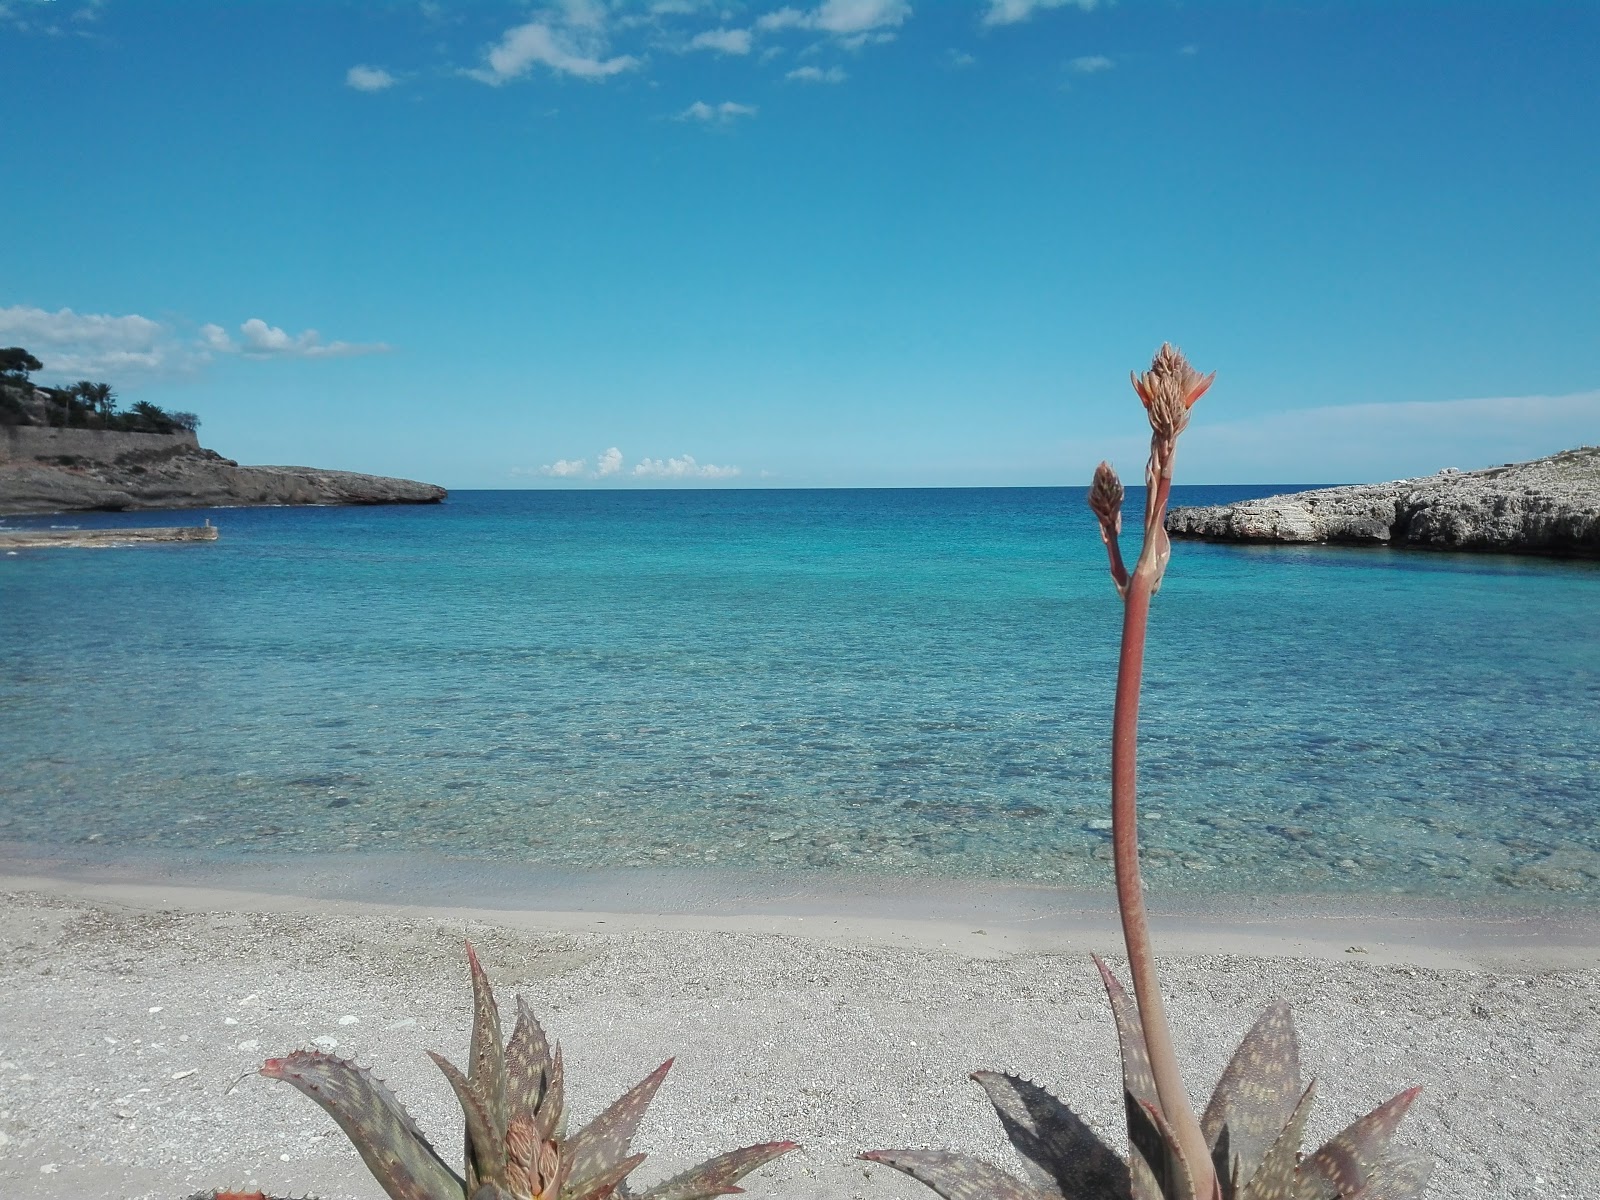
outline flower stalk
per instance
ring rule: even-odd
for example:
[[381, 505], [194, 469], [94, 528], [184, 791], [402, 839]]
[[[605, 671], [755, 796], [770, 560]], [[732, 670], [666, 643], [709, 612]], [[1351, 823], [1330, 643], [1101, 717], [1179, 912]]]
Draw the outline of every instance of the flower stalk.
[[1177, 439], [1187, 425], [1190, 408], [1210, 386], [1215, 376], [1200, 376], [1177, 349], [1163, 343], [1147, 373], [1132, 376], [1133, 385], [1147, 411], [1152, 429], [1151, 450], [1145, 473], [1146, 499], [1142, 548], [1131, 573], [1125, 568], [1120, 549], [1122, 484], [1108, 464], [1100, 463], [1090, 488], [1089, 504], [1098, 519], [1112, 577], [1125, 605], [1112, 730], [1112, 841], [1118, 905], [1143, 1034], [1162, 1110], [1191, 1173], [1196, 1196], [1221, 1198], [1221, 1191], [1201, 1127], [1184, 1088], [1164, 1008], [1145, 909], [1138, 848], [1136, 779], [1138, 714], [1150, 605], [1170, 559], [1170, 544], [1164, 526]]

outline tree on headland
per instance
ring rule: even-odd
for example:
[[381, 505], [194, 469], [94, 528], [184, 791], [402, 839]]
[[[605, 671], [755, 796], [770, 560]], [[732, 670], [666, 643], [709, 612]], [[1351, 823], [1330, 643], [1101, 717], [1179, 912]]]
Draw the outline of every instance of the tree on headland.
[[192, 433], [199, 427], [199, 419], [194, 413], [171, 413], [147, 401], [139, 401], [126, 411], [118, 411], [116, 393], [109, 383], [81, 380], [66, 389], [33, 384], [29, 374], [44, 369], [44, 364], [21, 346], [0, 349], [0, 424], [88, 428], [157, 434]]
[[8, 376], [26, 383], [31, 372], [43, 369], [43, 363], [21, 347], [0, 348], [0, 375]]
[[106, 383], [83, 380], [74, 385], [71, 391], [99, 417], [102, 428], [108, 428], [115, 410], [116, 399], [113, 389]]

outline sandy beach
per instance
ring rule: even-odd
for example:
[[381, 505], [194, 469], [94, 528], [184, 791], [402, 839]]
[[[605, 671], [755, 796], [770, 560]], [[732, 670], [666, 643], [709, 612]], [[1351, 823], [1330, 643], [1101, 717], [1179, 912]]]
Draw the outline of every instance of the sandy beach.
[[[459, 1144], [460, 1112], [424, 1049], [465, 1056], [469, 993], [461, 943], [471, 938], [506, 1004], [520, 991], [566, 1050], [573, 1119], [585, 1119], [670, 1055], [677, 1063], [640, 1131], [643, 1184], [733, 1145], [791, 1137], [804, 1147], [747, 1180], [752, 1196], [907, 1197], [932, 1194], [893, 1172], [854, 1160], [859, 1149], [928, 1145], [965, 1150], [1017, 1167], [970, 1070], [987, 1067], [1024, 1073], [1061, 1095], [1114, 1145], [1122, 1145], [1114, 1031], [1088, 953], [1119, 950], [1109, 911], [999, 895], [986, 924], [972, 910], [982, 897], [925, 891], [922, 917], [871, 893], [726, 906], [675, 901], [597, 908], [598, 883], [545, 907], [400, 902], [149, 879], [11, 861], [0, 875], [7, 1018], [0, 1043], [0, 1194], [44, 1200], [91, 1197], [167, 1198], [229, 1183], [333, 1200], [382, 1195], [324, 1112], [287, 1086], [243, 1074], [268, 1057], [317, 1042], [376, 1068], [449, 1157]], [[1424, 1086], [1403, 1139], [1438, 1156], [1434, 1196], [1575, 1197], [1600, 1115], [1600, 924], [1587, 919], [1366, 915], [1346, 910], [1180, 915], [1157, 924], [1176, 1035], [1195, 1092], [1208, 1091], [1240, 1034], [1273, 997], [1292, 1001], [1306, 1070], [1320, 1082], [1310, 1136], [1321, 1137], [1405, 1086]]]

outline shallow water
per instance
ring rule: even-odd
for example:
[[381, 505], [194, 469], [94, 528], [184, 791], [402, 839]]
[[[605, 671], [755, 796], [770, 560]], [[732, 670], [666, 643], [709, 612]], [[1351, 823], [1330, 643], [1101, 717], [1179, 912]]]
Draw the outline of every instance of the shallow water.
[[[121, 847], [217, 857], [381, 849], [578, 867], [687, 865], [995, 878], [1099, 887], [1109, 878], [1105, 749], [1120, 611], [1080, 488], [908, 491], [466, 492], [430, 508], [245, 510], [10, 520], [9, 525], [217, 523], [215, 545], [26, 552], [0, 560], [0, 837], [37, 846]], [[1180, 543], [1154, 615], [1143, 725], [1143, 832], [1151, 887], [1175, 892], [1389, 893], [1468, 899], [1600, 900], [1600, 566], [1583, 563], [1319, 547], [1253, 548]], [[1283, 489], [1179, 489], [1179, 501], [1210, 502]]]

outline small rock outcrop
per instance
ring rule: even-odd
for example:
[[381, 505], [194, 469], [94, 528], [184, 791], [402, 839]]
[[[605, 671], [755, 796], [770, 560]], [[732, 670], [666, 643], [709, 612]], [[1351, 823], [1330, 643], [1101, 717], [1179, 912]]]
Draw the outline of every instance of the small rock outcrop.
[[1314, 490], [1212, 507], [1181, 507], [1170, 510], [1166, 524], [1171, 536], [1240, 542], [1376, 544], [1432, 549], [1600, 557], [1600, 447], [1581, 447], [1532, 461], [1467, 472], [1449, 469], [1425, 478]]
[[409, 480], [295, 466], [244, 466], [200, 446], [192, 433], [156, 434], [9, 426], [0, 428], [0, 514], [275, 505], [353, 505], [438, 503], [448, 495], [442, 487]]

